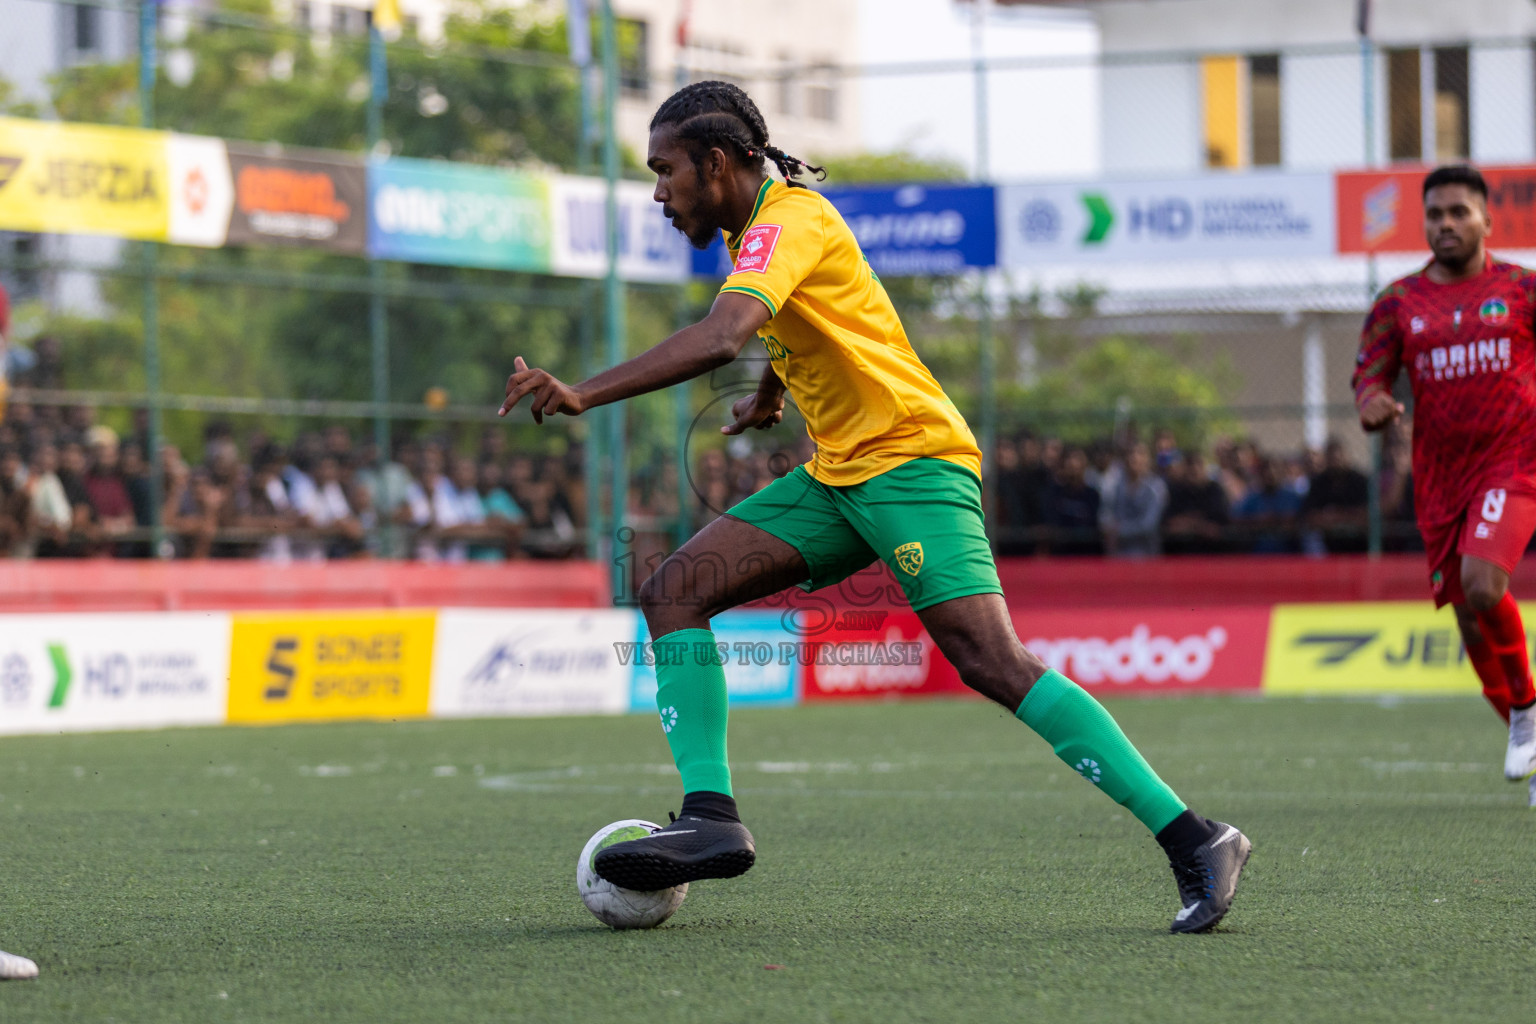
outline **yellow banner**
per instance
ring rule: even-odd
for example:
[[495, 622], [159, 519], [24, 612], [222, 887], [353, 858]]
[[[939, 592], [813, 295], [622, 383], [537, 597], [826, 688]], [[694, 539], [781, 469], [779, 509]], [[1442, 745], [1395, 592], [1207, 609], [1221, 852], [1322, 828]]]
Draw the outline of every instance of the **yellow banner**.
[[165, 132], [0, 118], [0, 229], [41, 232], [81, 233], [150, 240], [165, 240], [169, 221], [167, 136]]
[[[1265, 694], [1478, 694], [1481, 686], [1465, 654], [1452, 610], [1436, 610], [1428, 600], [1420, 602], [1276, 605], [1273, 611], [1265, 661], [1263, 687]], [[1525, 606], [1521, 612], [1530, 622], [1533, 608]]]
[[230, 722], [271, 722], [322, 719], [387, 719], [424, 716], [428, 713], [435, 616], [433, 612], [302, 613], [236, 614], [233, 621], [229, 692]]

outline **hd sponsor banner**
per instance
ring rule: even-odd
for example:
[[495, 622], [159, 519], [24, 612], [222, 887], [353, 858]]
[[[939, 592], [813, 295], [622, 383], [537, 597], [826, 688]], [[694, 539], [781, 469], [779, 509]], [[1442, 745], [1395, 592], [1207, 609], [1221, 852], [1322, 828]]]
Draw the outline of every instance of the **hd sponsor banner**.
[[[889, 277], [953, 274], [969, 268], [991, 267], [998, 263], [996, 189], [983, 185], [905, 185], [900, 187], [828, 189], [823, 193], [845, 219], [876, 274]], [[693, 251], [692, 272], [698, 277], [724, 278], [732, 270], [724, 242], [718, 239], [705, 251]]]
[[[1419, 167], [1386, 171], [1345, 172], [1336, 175], [1338, 217], [1337, 246], [1339, 253], [1409, 252], [1429, 254], [1423, 224], [1422, 183], [1430, 168]], [[1536, 166], [1480, 167], [1489, 189], [1488, 207], [1496, 232], [1492, 239], [1499, 248], [1536, 249]]]
[[[663, 215], [661, 205], [653, 201], [653, 188], [640, 182], [620, 181], [616, 187], [620, 277], [628, 281], [678, 282], [688, 278], [691, 266], [688, 243]], [[606, 229], [606, 184], [602, 179], [560, 175], [550, 180], [552, 238], [551, 271], [558, 275], [597, 278], [607, 274]]]
[[[724, 613], [710, 621], [716, 643], [683, 651], [682, 657], [702, 665], [712, 660], [724, 667], [730, 705], [790, 706], [798, 701], [802, 667], [800, 656], [802, 639], [777, 612], [748, 610]], [[644, 621], [639, 622], [632, 652], [623, 652], [622, 659], [633, 666], [629, 706], [630, 710], [656, 714], [658, 687], [654, 655]]]
[[[1462, 645], [1453, 614], [1449, 609], [1436, 610], [1428, 601], [1331, 604], [1285, 604], [1274, 606], [1264, 677], [1264, 693], [1285, 695], [1308, 694], [1346, 695], [1365, 694], [1477, 694], [1481, 688]], [[1521, 612], [1528, 617], [1536, 612], [1536, 605], [1524, 605]]]
[[431, 611], [374, 612], [244, 613], [234, 614], [230, 650], [228, 717], [230, 722], [271, 722], [322, 719], [389, 719], [427, 715], [436, 613]]
[[1174, 693], [1217, 690], [1258, 690], [1265, 668], [1265, 648], [1271, 612], [1268, 607], [1190, 609], [1108, 609], [1049, 611], [1017, 610], [1012, 613], [1015, 631], [1026, 647], [1052, 667], [1093, 692]]
[[366, 165], [362, 160], [341, 155], [289, 150], [273, 151], [245, 144], [228, 144], [228, 175], [233, 181], [233, 202], [227, 224], [229, 245], [289, 245], [326, 249], [338, 253], [361, 255], [366, 251], [368, 194]]
[[625, 610], [549, 611], [446, 609], [438, 614], [435, 654], [433, 658], [431, 712], [437, 717], [459, 717], [618, 713], [629, 711], [632, 667], [621, 657], [621, 648], [635, 636], [637, 613]]
[[230, 615], [223, 613], [149, 613], [0, 616], [0, 733], [10, 734], [219, 724], [224, 722], [229, 659]]
[[541, 272], [550, 270], [552, 230], [548, 178], [498, 169], [433, 161], [398, 158], [371, 162], [367, 169], [369, 200], [368, 253], [371, 257], [423, 263]]
[[0, 117], [0, 229], [36, 232], [81, 233], [134, 239], [163, 240], [167, 235], [169, 218], [167, 133], [124, 128], [88, 126]]
[[1332, 255], [1335, 248], [1335, 197], [1333, 176], [1326, 174], [1251, 173], [1211, 175], [1187, 179], [1000, 186], [997, 191], [999, 263], [1007, 268], [1078, 262], [1147, 262], [1169, 260], [1199, 260], [1307, 258]]
[[955, 669], [944, 659], [914, 612], [879, 609], [847, 609], [839, 611], [834, 622], [826, 629], [802, 638], [798, 656], [805, 668], [804, 698], [808, 701], [835, 699], [951, 695], [971, 692], [961, 682]]

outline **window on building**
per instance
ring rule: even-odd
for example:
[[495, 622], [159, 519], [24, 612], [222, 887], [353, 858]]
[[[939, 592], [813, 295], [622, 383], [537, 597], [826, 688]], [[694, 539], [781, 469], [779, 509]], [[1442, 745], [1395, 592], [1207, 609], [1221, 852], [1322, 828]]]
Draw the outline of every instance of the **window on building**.
[[787, 53], [780, 53], [778, 59], [780, 77], [774, 82], [777, 99], [777, 113], [787, 116], [796, 116], [798, 112], [796, 103], [797, 83], [793, 56]]
[[74, 8], [74, 50], [81, 52], [97, 52], [101, 46], [101, 8], [78, 3]]
[[338, 3], [333, 3], [331, 7], [331, 19], [332, 31], [339, 35], [362, 35], [367, 33], [372, 12]]
[[1233, 168], [1241, 166], [1243, 161], [1240, 90], [1240, 60], [1234, 56], [1212, 56], [1201, 59], [1200, 67], [1204, 112], [1204, 133], [1206, 165], [1213, 168]]
[[1434, 116], [1435, 134], [1435, 157], [1439, 163], [1466, 159], [1468, 155], [1469, 119], [1468, 49], [1464, 47], [1442, 47], [1434, 49], [1435, 102]]
[[1420, 51], [1415, 49], [1390, 49], [1386, 51], [1387, 69], [1388, 154], [1391, 160], [1418, 160], [1422, 158], [1421, 120]]
[[810, 72], [804, 88], [806, 115], [813, 119], [828, 122], [835, 122], [838, 118], [838, 81], [828, 65], [824, 65], [820, 71], [814, 68]]
[[1281, 139], [1281, 93], [1280, 62], [1278, 54], [1252, 55], [1249, 59], [1250, 130], [1251, 160], [1253, 166], [1277, 166], [1282, 162]]
[[641, 98], [648, 98], [650, 90], [650, 77], [648, 23], [641, 19], [619, 18], [615, 22], [619, 56], [619, 86], [626, 95]]
[[311, 4], [305, 0], [299, 0], [293, 6], [293, 15], [294, 23], [302, 29], [307, 31], [313, 27], [313, 9]]

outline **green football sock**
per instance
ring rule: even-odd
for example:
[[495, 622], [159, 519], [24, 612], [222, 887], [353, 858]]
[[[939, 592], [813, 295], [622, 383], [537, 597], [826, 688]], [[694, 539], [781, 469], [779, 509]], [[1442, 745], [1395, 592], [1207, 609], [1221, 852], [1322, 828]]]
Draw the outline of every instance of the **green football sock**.
[[1124, 734], [1107, 710], [1081, 687], [1055, 670], [1049, 670], [1033, 685], [1014, 715], [1051, 744], [1057, 756], [1130, 812], [1155, 835], [1186, 809], [1186, 805], [1158, 776]]
[[686, 629], [668, 633], [653, 643], [658, 684], [657, 704], [671, 752], [681, 775], [685, 794], [703, 790], [733, 795], [727, 757], [727, 688], [723, 666], [717, 657], [715, 635], [709, 629]]

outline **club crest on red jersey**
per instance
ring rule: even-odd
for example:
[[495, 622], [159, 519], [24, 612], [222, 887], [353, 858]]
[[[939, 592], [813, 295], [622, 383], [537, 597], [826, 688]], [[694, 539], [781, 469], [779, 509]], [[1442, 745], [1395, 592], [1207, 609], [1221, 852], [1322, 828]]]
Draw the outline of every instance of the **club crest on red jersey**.
[[1509, 306], [1500, 298], [1489, 298], [1483, 302], [1479, 309], [1479, 317], [1483, 323], [1492, 326], [1503, 325], [1509, 318]]

